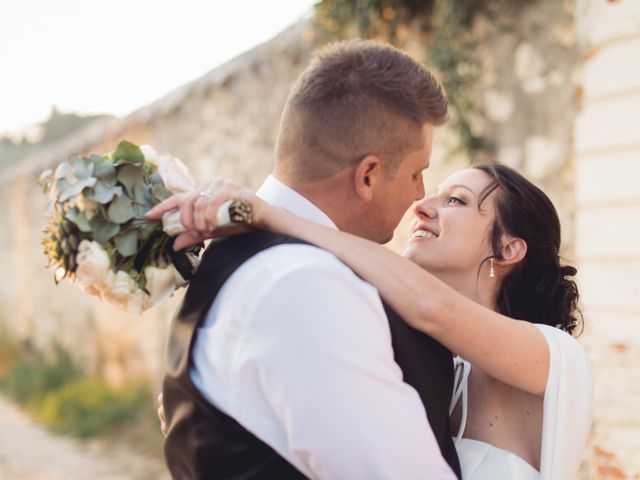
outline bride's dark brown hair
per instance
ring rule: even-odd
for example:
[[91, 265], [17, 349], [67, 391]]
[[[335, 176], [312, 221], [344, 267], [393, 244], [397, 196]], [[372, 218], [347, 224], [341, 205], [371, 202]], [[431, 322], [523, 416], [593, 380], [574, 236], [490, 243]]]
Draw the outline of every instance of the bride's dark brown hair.
[[489, 175], [493, 180], [483, 191], [479, 198], [479, 206], [494, 191], [496, 216], [490, 239], [494, 258], [500, 259], [500, 239], [504, 233], [524, 240], [527, 245], [526, 256], [504, 278], [498, 295], [497, 306], [499, 312], [513, 318], [551, 325], [573, 334], [579, 326], [582, 330], [583, 319], [578, 307], [579, 291], [573, 278], [578, 271], [572, 266], [562, 264], [559, 252], [561, 241], [560, 221], [555, 207], [545, 193], [513, 169], [498, 163], [484, 163], [473, 166]]

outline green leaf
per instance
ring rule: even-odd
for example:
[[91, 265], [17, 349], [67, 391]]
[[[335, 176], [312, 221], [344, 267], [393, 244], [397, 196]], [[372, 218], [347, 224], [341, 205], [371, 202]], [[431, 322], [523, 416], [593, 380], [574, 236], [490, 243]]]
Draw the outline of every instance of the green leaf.
[[92, 200], [101, 204], [105, 204], [111, 201], [114, 196], [119, 196], [123, 194], [122, 187], [118, 186], [109, 186], [105, 184], [102, 180], [97, 182], [92, 191], [86, 194], [86, 199]]
[[144, 165], [144, 155], [138, 146], [125, 140], [119, 143], [112, 156], [114, 160], [114, 165], [129, 164], [140, 166]]
[[159, 183], [152, 186], [152, 192], [155, 199], [159, 202], [163, 201], [167, 199], [173, 195], [164, 185], [164, 183]]
[[106, 179], [113, 177], [115, 180], [116, 172], [115, 168], [111, 162], [98, 155], [92, 155], [91, 158], [93, 162], [94, 166], [94, 176], [104, 181]]
[[164, 182], [161, 175], [157, 172], [153, 172], [149, 177], [149, 182], [154, 185], [157, 184], [164, 184]]
[[76, 207], [72, 207], [65, 213], [65, 217], [69, 220], [75, 223], [76, 223], [78, 215], [80, 212], [78, 208]]
[[117, 224], [112, 223], [106, 220], [101, 216], [96, 215], [90, 222], [91, 230], [94, 234], [95, 240], [102, 244], [106, 244], [110, 239], [120, 232], [121, 226]]
[[87, 233], [92, 231], [92, 228], [86, 216], [83, 212], [80, 212], [77, 217], [77, 220], [74, 222], [78, 227], [80, 231]]
[[129, 229], [128, 231], [122, 232], [114, 237], [114, 242], [117, 250], [122, 256], [127, 257], [134, 255], [137, 251], [138, 232], [134, 229]]
[[97, 180], [95, 177], [90, 177], [85, 179], [79, 180], [74, 183], [70, 185], [68, 183], [64, 188], [59, 189], [60, 195], [58, 199], [61, 203], [76, 195], [80, 193], [84, 188], [88, 187], [92, 187], [96, 184]]
[[132, 204], [131, 199], [123, 195], [121, 195], [114, 198], [108, 208], [108, 216], [111, 221], [117, 224], [123, 224], [135, 216]]
[[117, 175], [117, 179], [125, 188], [130, 197], [134, 197], [134, 187], [138, 186], [143, 188], [144, 184], [144, 177], [143, 179], [144, 172], [143, 168], [132, 165], [123, 165], [118, 168]]
[[91, 232], [91, 227], [87, 218], [83, 211], [81, 213], [77, 207], [73, 207], [65, 213], [65, 217], [72, 222], [83, 232]]
[[74, 176], [78, 179], [83, 180], [93, 176], [94, 168], [94, 163], [90, 158], [86, 158], [78, 156], [73, 156], [68, 160], [71, 165]]
[[71, 165], [67, 162], [63, 162], [56, 168], [54, 176], [55, 180], [59, 180], [65, 178], [67, 174], [71, 172]]

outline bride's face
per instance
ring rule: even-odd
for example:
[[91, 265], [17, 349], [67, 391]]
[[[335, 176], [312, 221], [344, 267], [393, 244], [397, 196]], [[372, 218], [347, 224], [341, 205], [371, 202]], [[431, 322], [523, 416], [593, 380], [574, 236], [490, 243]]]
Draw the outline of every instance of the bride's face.
[[478, 169], [466, 169], [453, 174], [438, 186], [436, 190], [413, 205], [415, 217], [411, 227], [411, 234], [404, 255], [422, 267], [437, 275], [466, 274], [476, 276], [482, 261], [491, 255], [490, 236], [495, 216], [494, 200], [495, 192], [491, 193], [479, 206], [480, 193], [493, 181], [490, 176]]

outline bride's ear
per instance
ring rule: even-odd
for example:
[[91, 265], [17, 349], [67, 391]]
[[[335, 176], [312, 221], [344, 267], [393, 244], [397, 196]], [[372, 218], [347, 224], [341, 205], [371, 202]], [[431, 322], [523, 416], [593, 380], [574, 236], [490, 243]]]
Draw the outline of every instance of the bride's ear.
[[500, 254], [499, 258], [496, 258], [497, 263], [502, 266], [508, 266], [515, 265], [523, 260], [527, 252], [527, 245], [524, 240], [516, 237], [512, 237], [504, 234], [501, 240]]
[[354, 174], [354, 186], [356, 193], [360, 199], [366, 202], [371, 202], [374, 197], [374, 194], [379, 185], [382, 180], [382, 165], [379, 157], [372, 155], [368, 155], [357, 164]]

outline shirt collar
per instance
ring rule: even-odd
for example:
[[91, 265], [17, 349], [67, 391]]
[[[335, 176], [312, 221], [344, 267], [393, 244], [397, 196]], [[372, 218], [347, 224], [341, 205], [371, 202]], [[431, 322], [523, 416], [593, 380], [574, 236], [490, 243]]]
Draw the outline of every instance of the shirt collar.
[[257, 192], [257, 196], [270, 203], [287, 209], [293, 213], [308, 220], [337, 229], [335, 223], [321, 210], [309, 200], [279, 180], [274, 175], [269, 175]]

